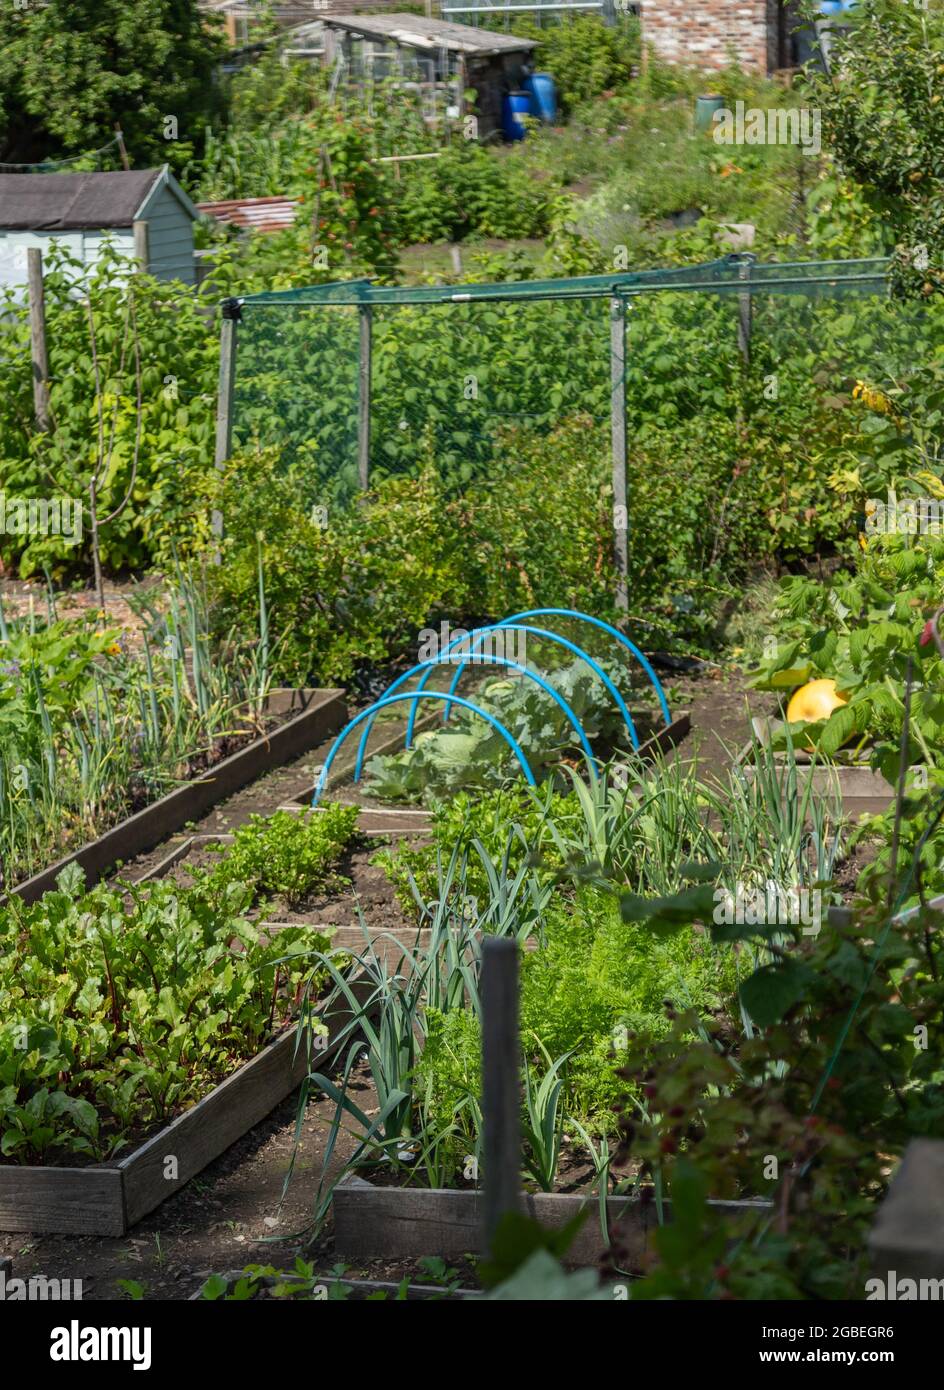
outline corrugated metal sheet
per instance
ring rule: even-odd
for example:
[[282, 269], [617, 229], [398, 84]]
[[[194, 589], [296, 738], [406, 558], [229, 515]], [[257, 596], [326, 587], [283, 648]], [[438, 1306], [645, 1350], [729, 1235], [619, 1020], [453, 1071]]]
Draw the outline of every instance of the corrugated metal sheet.
[[294, 222], [299, 199], [282, 196], [274, 196], [201, 203], [197, 205], [200, 211], [222, 223], [261, 232], [272, 232], [284, 230]]

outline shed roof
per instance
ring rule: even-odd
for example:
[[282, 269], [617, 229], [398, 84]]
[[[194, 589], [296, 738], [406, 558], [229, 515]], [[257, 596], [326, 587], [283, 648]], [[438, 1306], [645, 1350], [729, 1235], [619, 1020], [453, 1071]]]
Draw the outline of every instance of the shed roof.
[[445, 48], [452, 51], [481, 56], [532, 50], [536, 45], [535, 41], [513, 35], [493, 32], [461, 24], [428, 18], [408, 13], [363, 15], [350, 14], [326, 14], [321, 22], [326, 28], [341, 29], [368, 37], [392, 41], [402, 46], [429, 50]]
[[78, 173], [0, 174], [0, 228], [7, 230], [62, 231], [130, 227], [159, 183], [165, 183], [187, 212], [195, 218], [198, 212], [165, 166], [161, 169]]

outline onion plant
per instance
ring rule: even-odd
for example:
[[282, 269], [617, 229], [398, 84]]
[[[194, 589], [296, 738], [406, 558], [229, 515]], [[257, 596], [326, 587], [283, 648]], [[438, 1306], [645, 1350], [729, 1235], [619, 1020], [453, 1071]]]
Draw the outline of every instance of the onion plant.
[[209, 616], [204, 591], [192, 575], [178, 568], [164, 607], [145, 595], [134, 601], [142, 621], [140, 651], [116, 628], [97, 628], [91, 619], [59, 619], [53, 595], [48, 598], [46, 621], [38, 619], [33, 605], [23, 618], [13, 619], [0, 612], [0, 891], [35, 871], [71, 845], [94, 837], [130, 810], [159, 795], [180, 781], [193, 759], [208, 756], [221, 738], [259, 728], [270, 685], [273, 650], [269, 635], [261, 564], [259, 641], [247, 647], [231, 640], [219, 646], [211, 645]]

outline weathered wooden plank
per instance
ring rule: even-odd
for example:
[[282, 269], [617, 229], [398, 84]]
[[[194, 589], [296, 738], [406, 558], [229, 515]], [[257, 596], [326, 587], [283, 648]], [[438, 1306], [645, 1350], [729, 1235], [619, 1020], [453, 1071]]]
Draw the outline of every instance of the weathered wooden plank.
[[881, 1205], [868, 1241], [871, 1263], [875, 1275], [883, 1279], [944, 1280], [944, 1139], [912, 1139], [908, 1145], [900, 1166]]
[[226, 759], [205, 774], [186, 784], [124, 821], [104, 835], [12, 889], [24, 901], [31, 904], [54, 886], [56, 877], [66, 865], [76, 861], [83, 869], [90, 886], [102, 879], [115, 865], [152, 849], [189, 822], [207, 813], [213, 806], [272, 769], [290, 761], [324, 740], [347, 716], [342, 690], [331, 689], [317, 692], [302, 711], [279, 728]]
[[[796, 766], [797, 794], [802, 797], [811, 783], [814, 798], [839, 798], [848, 814], [877, 814], [887, 809], [894, 799], [895, 790], [880, 773], [866, 766], [855, 766], [836, 764], [829, 766], [798, 762]], [[747, 781], [752, 781], [756, 775], [756, 769], [747, 759], [751, 751], [751, 744], [741, 752], [738, 759]], [[787, 765], [785, 761], [781, 766], [786, 777]]]
[[[389, 1294], [391, 1298], [424, 1301], [450, 1301], [482, 1298], [481, 1290], [459, 1287], [447, 1291], [441, 1286], [434, 1285], [408, 1284], [404, 1289], [401, 1283], [390, 1281], [361, 1279], [345, 1276], [338, 1281], [355, 1294], [366, 1295], [376, 1293]], [[232, 1270], [225, 1275], [229, 1292], [245, 1277], [243, 1270]], [[258, 1281], [260, 1288], [269, 1288], [284, 1281], [284, 1275], [264, 1276]], [[319, 1281], [327, 1289], [335, 1283], [335, 1275], [326, 1273]], [[201, 1301], [203, 1283], [190, 1297], [188, 1301]]]
[[656, 733], [642, 743], [638, 754], [640, 758], [654, 757], [657, 753], [664, 753], [679, 743], [689, 734], [691, 727], [690, 710], [684, 710], [678, 712], [673, 720], [667, 725], [662, 726]]
[[27, 1232], [121, 1236], [126, 1229], [121, 1174], [113, 1167], [91, 1167], [82, 1169], [21, 1167], [0, 1165], [0, 1230], [8, 1232]]
[[[359, 833], [371, 838], [386, 836], [396, 837], [411, 836], [419, 837], [429, 835], [432, 825], [431, 812], [397, 808], [383, 809], [364, 807], [360, 811], [357, 827]], [[278, 810], [297, 815], [302, 814], [311, 809], [310, 798], [306, 803], [292, 802], [278, 806]], [[314, 808], [315, 814], [326, 813], [327, 807], [321, 806]]]
[[[436, 1189], [376, 1187], [356, 1177], [347, 1177], [334, 1189], [333, 1204], [336, 1255], [343, 1258], [409, 1258], [435, 1254], [451, 1260], [478, 1249], [483, 1199], [481, 1192]], [[597, 1200], [574, 1194], [542, 1193], [521, 1195], [524, 1213], [548, 1227], [560, 1228], [589, 1205], [590, 1211], [564, 1262], [570, 1265], [598, 1265], [607, 1248], [599, 1222]], [[633, 1268], [641, 1267], [658, 1224], [655, 1206], [630, 1197], [610, 1197], [607, 1203], [608, 1218], [613, 1228], [617, 1222], [621, 1246], [626, 1248]], [[709, 1206], [720, 1221], [771, 1207], [762, 1201], [709, 1202]], [[671, 1202], [664, 1207], [671, 1216]]]

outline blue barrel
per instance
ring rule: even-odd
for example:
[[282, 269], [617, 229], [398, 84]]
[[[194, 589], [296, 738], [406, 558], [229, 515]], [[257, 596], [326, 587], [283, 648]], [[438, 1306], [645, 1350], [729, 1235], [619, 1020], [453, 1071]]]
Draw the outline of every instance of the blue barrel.
[[526, 78], [523, 85], [531, 98], [533, 114], [546, 124], [553, 124], [557, 117], [557, 97], [555, 84], [552, 77], [545, 73], [536, 73]]
[[529, 93], [524, 90], [505, 94], [502, 100], [502, 129], [505, 139], [509, 141], [518, 141], [525, 138], [526, 132], [524, 117], [532, 115], [531, 100]]

